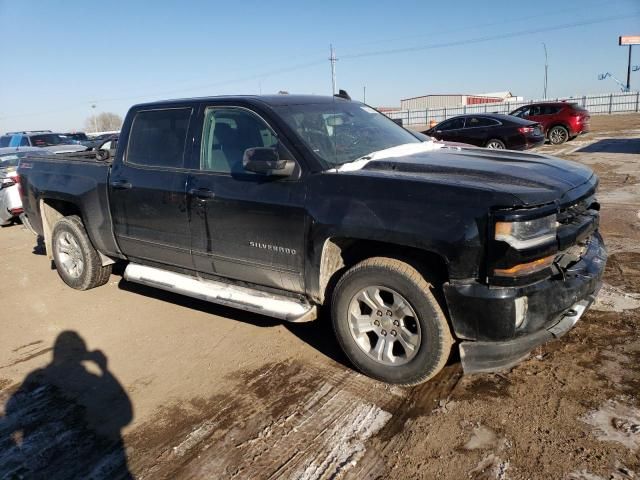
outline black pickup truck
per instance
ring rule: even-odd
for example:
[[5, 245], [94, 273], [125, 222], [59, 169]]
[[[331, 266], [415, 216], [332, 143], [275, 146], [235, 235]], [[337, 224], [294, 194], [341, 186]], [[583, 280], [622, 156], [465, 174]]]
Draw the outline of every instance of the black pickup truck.
[[24, 209], [35, 230], [44, 237], [46, 248], [64, 282], [80, 291], [107, 283], [114, 261], [127, 261], [124, 279], [293, 322], [314, 319], [320, 306], [327, 306], [339, 344], [353, 364], [365, 374], [390, 383], [415, 384], [435, 376], [457, 346], [465, 372], [491, 371], [515, 365], [535, 347], [568, 331], [595, 299], [607, 256], [598, 229], [599, 205], [594, 197], [598, 180], [590, 168], [544, 155], [460, 147], [422, 140], [365, 104], [339, 97], [282, 95], [216, 97], [148, 103], [132, 107], [126, 118], [115, 153], [94, 158], [32, 156], [19, 165]]

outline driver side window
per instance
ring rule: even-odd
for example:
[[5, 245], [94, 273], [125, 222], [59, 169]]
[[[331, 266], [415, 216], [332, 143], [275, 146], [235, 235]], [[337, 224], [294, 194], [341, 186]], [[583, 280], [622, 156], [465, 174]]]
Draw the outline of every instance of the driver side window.
[[446, 131], [460, 129], [464, 128], [465, 122], [463, 117], [457, 117], [459, 118], [454, 118], [447, 121], [443, 123], [436, 127], [436, 130]]
[[243, 169], [243, 157], [246, 149], [257, 147], [276, 147], [278, 142], [276, 134], [263, 120], [256, 115], [242, 108], [210, 107], [205, 110], [204, 127], [202, 138], [200, 170], [229, 174], [253, 174]]

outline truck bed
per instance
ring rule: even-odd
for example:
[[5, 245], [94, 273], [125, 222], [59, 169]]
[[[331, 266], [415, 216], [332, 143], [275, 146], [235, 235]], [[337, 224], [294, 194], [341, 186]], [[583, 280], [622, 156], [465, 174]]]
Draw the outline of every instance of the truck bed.
[[88, 234], [96, 249], [107, 256], [121, 256], [115, 240], [110, 215], [108, 185], [111, 165], [110, 161], [98, 160], [94, 151], [61, 154], [29, 154], [22, 158], [18, 170], [23, 190], [23, 208], [37, 233], [44, 234], [41, 204], [41, 200], [50, 205], [62, 205], [66, 208], [76, 207], [81, 216]]

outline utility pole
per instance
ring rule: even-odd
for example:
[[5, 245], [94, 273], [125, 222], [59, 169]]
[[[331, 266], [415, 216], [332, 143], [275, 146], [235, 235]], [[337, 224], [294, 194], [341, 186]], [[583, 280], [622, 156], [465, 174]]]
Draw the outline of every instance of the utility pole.
[[545, 55], [544, 78], [543, 97], [544, 100], [548, 99], [547, 98], [548, 75], [548, 60], [546, 44], [543, 42], [544, 51]]
[[329, 58], [331, 66], [332, 84], [332, 94], [335, 95], [336, 93], [336, 72], [335, 65], [337, 60], [333, 46], [330, 43], [330, 56]]

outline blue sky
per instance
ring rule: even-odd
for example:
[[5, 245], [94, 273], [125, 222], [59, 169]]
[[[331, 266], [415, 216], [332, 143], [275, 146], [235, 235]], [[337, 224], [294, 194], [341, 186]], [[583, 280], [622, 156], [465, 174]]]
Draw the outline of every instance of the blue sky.
[[[549, 93], [550, 97], [618, 91], [613, 80], [598, 81], [597, 74], [608, 71], [623, 79], [626, 73], [627, 49], [617, 45], [618, 34], [640, 34], [640, 0], [439, 1], [253, 1], [174, 1], [0, 0], [0, 39], [5, 57], [0, 73], [0, 132], [16, 129], [82, 129], [94, 103], [96, 112], [111, 111], [124, 116], [130, 104], [157, 99], [227, 94], [274, 93], [281, 89], [296, 93], [331, 94], [329, 43], [336, 47], [338, 87], [348, 90], [354, 98], [361, 99], [366, 84], [367, 102], [375, 106], [397, 106], [401, 98], [433, 93], [474, 93], [507, 90], [527, 98], [540, 98], [542, 91], [545, 41], [549, 52]], [[632, 74], [632, 87], [640, 88], [640, 71]], [[634, 64], [640, 64], [640, 45], [634, 53]]]

